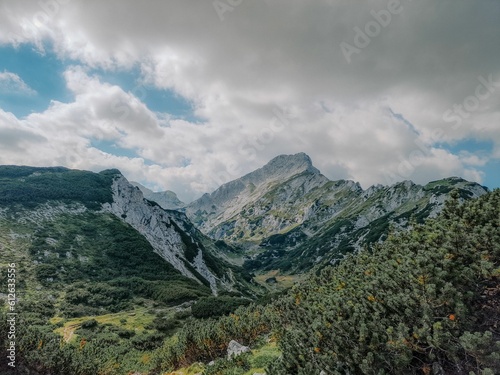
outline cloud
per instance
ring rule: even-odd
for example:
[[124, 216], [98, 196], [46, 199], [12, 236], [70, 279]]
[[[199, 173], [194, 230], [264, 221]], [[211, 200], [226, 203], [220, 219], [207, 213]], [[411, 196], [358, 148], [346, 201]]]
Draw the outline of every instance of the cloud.
[[36, 95], [36, 91], [29, 87], [17, 74], [10, 72], [5, 71], [0, 74], [0, 91], [6, 94], [11, 95], [16, 95], [29, 96]]
[[[392, 14], [386, 26], [376, 20], [387, 13], [389, 1], [352, 2], [347, 0], [306, 2], [297, 0], [257, 1], [244, 0], [221, 18], [210, 2], [173, 1], [140, 3], [132, 1], [72, 1], [46, 0], [53, 5], [50, 12], [34, 2], [19, 0], [8, 5], [4, 3], [0, 17], [0, 36], [0, 43], [32, 43], [43, 49], [48, 40], [61, 59], [76, 61], [79, 66], [68, 67], [64, 77], [76, 100], [70, 103], [53, 103], [45, 112], [28, 116], [23, 125], [39, 129], [50, 141], [51, 157], [69, 166], [95, 169], [115, 163], [133, 178], [176, 191], [186, 200], [217, 187], [221, 183], [257, 168], [278, 154], [305, 151], [328, 177], [358, 179], [365, 187], [374, 183], [387, 183], [394, 179], [411, 179], [421, 183], [451, 175], [470, 176], [480, 181], [484, 178], [479, 169], [486, 159], [500, 156], [500, 74], [498, 41], [500, 6], [496, 1], [484, 1], [479, 5], [465, 0], [421, 1], [400, 0], [400, 12]], [[136, 68], [140, 70], [139, 85], [172, 90], [193, 104], [196, 123], [172, 118], [169, 114], [152, 112], [140, 98], [89, 73], [95, 67], [111, 72]], [[494, 143], [492, 155], [477, 157], [452, 154], [444, 146], [465, 139], [490, 140]], [[348, 63], [340, 46], [344, 42], [354, 45], [360, 29], [365, 35], [374, 21], [379, 22], [379, 29]], [[106, 154], [90, 146], [92, 139], [108, 140], [135, 153], [138, 158], [130, 159]], [[477, 87], [490, 76], [494, 83], [477, 91]], [[478, 91], [482, 97], [474, 101]]]
[[[376, 182], [394, 183], [386, 177], [399, 172], [398, 179], [405, 179], [409, 170], [400, 168], [400, 163], [405, 160], [407, 151], [417, 147], [418, 136], [410, 126], [395, 116], [387, 107], [374, 105], [357, 108], [337, 106], [326, 117], [321, 109], [311, 108], [307, 111], [270, 107], [265, 121], [250, 121], [236, 131], [230, 126], [208, 122], [195, 124], [182, 120], [170, 119], [151, 111], [133, 95], [116, 86], [101, 82], [98, 77], [90, 75], [82, 67], [72, 66], [64, 74], [68, 86], [75, 95], [75, 100], [69, 103], [53, 102], [45, 112], [32, 114], [23, 119], [18, 119], [12, 114], [1, 112], [0, 131], [3, 140], [9, 144], [0, 157], [0, 163], [7, 164], [60, 165], [97, 171], [117, 167], [131, 179], [145, 181], [158, 188], [174, 190], [186, 201], [190, 200], [260, 166], [277, 154], [305, 150], [311, 154], [317, 166], [328, 176], [334, 178], [350, 178], [361, 182], [365, 187]], [[473, 163], [468, 154], [463, 161], [443, 150], [428, 148], [418, 165], [413, 165], [410, 171], [417, 182], [452, 175], [464, 175]], [[117, 156], [94, 147], [91, 140], [105, 140], [131, 151], [136, 157]], [[315, 127], [303, 126], [307, 118]], [[385, 166], [381, 171], [373, 166]]]

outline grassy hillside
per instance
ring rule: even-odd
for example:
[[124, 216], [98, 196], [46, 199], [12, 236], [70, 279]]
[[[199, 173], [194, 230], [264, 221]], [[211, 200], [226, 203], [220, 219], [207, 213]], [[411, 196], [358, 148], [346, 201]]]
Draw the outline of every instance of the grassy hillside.
[[[3, 212], [0, 222], [0, 267], [4, 270], [7, 264], [16, 263], [18, 276], [17, 289], [19, 316], [18, 363], [32, 370], [39, 368], [41, 374], [47, 373], [98, 374], [98, 369], [110, 367], [116, 368], [109, 374], [122, 374], [131, 369], [148, 370], [150, 361], [140, 360], [157, 347], [179, 327], [184, 317], [171, 306], [212, 294], [209, 288], [183, 276], [156, 253], [142, 235], [114, 216], [85, 210], [77, 203], [68, 206], [53, 202], [45, 204], [40, 210], [17, 209]], [[99, 358], [86, 358], [96, 351], [102, 352]], [[2, 271], [1, 284], [6, 285], [6, 274]], [[119, 365], [107, 363], [113, 358]], [[65, 345], [59, 347], [62, 338]]]
[[[16, 291], [18, 318], [16, 325], [16, 372], [6, 367], [6, 361], [0, 361], [0, 374], [26, 374], [119, 375], [140, 371], [145, 374], [154, 367], [154, 352], [178, 330], [191, 315], [191, 305], [198, 301], [192, 312], [204, 317], [206, 306], [217, 306], [218, 310], [209, 312], [210, 317], [228, 314], [241, 305], [249, 304], [248, 298], [241, 298], [241, 293], [237, 291], [215, 298], [208, 286], [184, 276], [154, 251], [150, 243], [136, 230], [116, 216], [100, 211], [102, 203], [112, 202], [111, 183], [119, 171], [111, 170], [97, 174], [60, 168], [4, 167], [0, 168], [0, 349], [5, 353], [7, 346], [6, 287], [8, 264], [16, 263]], [[228, 277], [225, 263], [212, 254], [215, 244], [204, 237], [200, 240], [193, 225], [184, 221], [180, 213], [168, 212], [179, 221], [171, 220], [171, 225], [177, 225], [187, 252], [194, 258], [195, 241], [201, 241], [205, 260], [219, 276]], [[239, 287], [249, 282], [251, 277], [232, 265], [228, 274]], [[243, 292], [252, 295], [257, 286]]]

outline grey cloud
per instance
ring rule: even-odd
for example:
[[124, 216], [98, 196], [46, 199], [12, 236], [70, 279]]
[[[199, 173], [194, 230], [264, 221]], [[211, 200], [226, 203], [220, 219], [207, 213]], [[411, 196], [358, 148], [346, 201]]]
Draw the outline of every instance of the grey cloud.
[[[399, 163], [415, 150], [417, 141], [423, 142], [429, 151], [433, 146], [432, 132], [437, 128], [444, 128], [440, 140], [455, 141], [466, 137], [492, 139], [500, 150], [500, 130], [493, 125], [500, 115], [500, 87], [454, 131], [443, 118], [444, 112], [474, 93], [479, 76], [493, 75], [500, 82], [500, 51], [498, 47], [500, 2], [491, 0], [475, 2], [465, 0], [419, 1], [401, 0], [397, 13], [391, 13], [387, 26], [379, 26], [379, 32], [348, 62], [341, 47], [343, 42], [356, 46], [357, 27], [363, 30], [398, 0], [375, 0], [371, 2], [282, 0], [244, 0], [221, 20], [211, 2], [169, 1], [73, 1], [59, 8], [47, 29], [41, 28], [39, 37], [51, 38], [60, 55], [77, 59], [84, 65], [118, 69], [141, 67], [145, 81], [162, 88], [171, 88], [193, 102], [204, 123], [199, 125], [170, 121], [168, 127], [159, 126], [158, 115], [149, 112], [125, 93], [96, 83], [98, 89], [106, 91], [100, 98], [83, 86], [78, 118], [73, 105], [71, 116], [53, 112], [52, 116], [86, 120], [84, 136], [95, 133], [111, 137], [122, 131], [133, 133], [122, 144], [142, 150], [141, 156], [153, 159], [166, 168], [154, 173], [149, 170], [137, 179], [149, 177], [152, 183], [171, 186], [198, 194], [216, 184], [211, 176], [225, 174], [229, 178], [256, 168], [278, 153], [307, 152], [329, 177], [359, 179], [365, 184], [385, 182], [382, 170], [397, 170]], [[422, 182], [427, 178], [443, 177], [450, 173], [464, 174], [468, 169], [459, 158], [448, 153], [428, 151], [428, 160], [415, 168], [411, 177]], [[2, 2], [1, 35], [17, 29], [23, 18], [30, 19], [38, 9], [31, 1], [19, 0], [14, 3]], [[293, 107], [296, 118], [279, 131], [265, 135], [274, 117], [273, 107]], [[387, 106], [406, 117], [415, 127], [415, 132], [382, 112]], [[117, 99], [132, 110], [125, 120], [109, 106]], [[192, 166], [179, 169], [179, 160], [191, 159]], [[98, 118], [90, 114], [82, 103], [92, 105]], [[239, 165], [238, 170], [231, 166], [232, 161]]]
[[0, 129], [0, 147], [4, 152], [9, 151], [24, 152], [28, 144], [39, 144], [48, 140], [42, 136], [34, 134], [28, 131], [17, 129]]

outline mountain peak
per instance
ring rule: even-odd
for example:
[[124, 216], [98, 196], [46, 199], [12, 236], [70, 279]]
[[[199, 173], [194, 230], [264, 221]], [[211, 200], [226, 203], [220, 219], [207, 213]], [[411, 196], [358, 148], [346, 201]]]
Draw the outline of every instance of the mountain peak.
[[300, 152], [300, 153], [289, 155], [284, 154], [277, 156], [267, 163], [263, 168], [285, 168], [289, 170], [295, 170], [316, 172], [320, 172], [313, 166], [311, 158], [304, 152]]
[[129, 183], [138, 188], [143, 192], [144, 198], [155, 202], [159, 204], [162, 208], [176, 210], [180, 208], [186, 205], [181, 201], [180, 201], [175, 193], [169, 190], [160, 192], [154, 192], [141, 184], [133, 181]]
[[313, 166], [311, 158], [305, 153], [301, 152], [293, 155], [278, 155], [262, 167], [238, 179], [245, 184], [252, 183], [257, 186], [263, 183], [269, 182], [277, 180], [283, 181], [289, 179], [289, 178], [304, 172], [309, 172], [315, 174], [320, 174], [320, 171]]
[[211, 224], [222, 222], [244, 210], [245, 206], [265, 201], [274, 194], [278, 194], [283, 202], [293, 200], [286, 195], [291, 192], [301, 192], [296, 194], [302, 195], [318, 187], [325, 185], [329, 180], [324, 176], [312, 164], [310, 157], [303, 152], [291, 155], [280, 155], [274, 158], [262, 167], [237, 179], [224, 184], [210, 194], [206, 194], [186, 207], [186, 214], [196, 223], [207, 222], [208, 218]]

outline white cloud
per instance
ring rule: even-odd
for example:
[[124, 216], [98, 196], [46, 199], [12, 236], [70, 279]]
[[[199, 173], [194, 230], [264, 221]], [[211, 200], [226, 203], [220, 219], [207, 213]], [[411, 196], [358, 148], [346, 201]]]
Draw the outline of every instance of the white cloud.
[[0, 89], [4, 94], [13, 95], [20, 95], [29, 96], [36, 95], [36, 91], [27, 85], [17, 74], [10, 72], [5, 71], [0, 73]]
[[[446, 112], [475, 94], [479, 76], [500, 80], [498, 40], [500, 8], [496, 2], [473, 3], [463, 0], [401, 2], [403, 11], [393, 16], [389, 24], [347, 63], [340, 47], [343, 41], [353, 43], [357, 27], [363, 28], [373, 17], [371, 11], [387, 10], [387, 1], [353, 2], [348, 0], [307, 2], [297, 0], [245, 1], [221, 20], [210, 2], [175, 1], [142, 3], [131, 1], [72, 1], [46, 0], [59, 5], [49, 13], [33, 2], [19, 0], [3, 6], [0, 15], [0, 43], [32, 42], [42, 48], [44, 39], [51, 41], [59, 56], [79, 61], [81, 67], [69, 67], [64, 76], [76, 99], [71, 103], [54, 103], [43, 113], [33, 114], [18, 123], [20, 128], [38, 132], [52, 142], [33, 144], [34, 149], [47, 150], [47, 158], [5, 154], [0, 162], [22, 158], [25, 163], [56, 163], [82, 168], [118, 167], [133, 178], [176, 191], [187, 200], [254, 169], [278, 154], [303, 151], [310, 154], [318, 168], [331, 178], [352, 178], [367, 186], [373, 183], [387, 183], [391, 176], [423, 182], [451, 175], [470, 176], [480, 181], [483, 177], [477, 170], [487, 158], [500, 156], [454, 155], [436, 144], [467, 139], [492, 140], [496, 150], [500, 150], [500, 88], [492, 85], [489, 97], [480, 100], [477, 108], [461, 117], [459, 127], [443, 118]], [[118, 87], [104, 83], [89, 74], [87, 68], [98, 66], [112, 70], [139, 67], [145, 84], [174, 91], [193, 103], [196, 115], [204, 121], [196, 124], [151, 111], [137, 98]], [[90, 146], [90, 139], [104, 139], [136, 151], [138, 158], [131, 160], [102, 153]], [[45, 18], [36, 12], [46, 12], [51, 22], [34, 22]], [[412, 126], [392, 114], [401, 114]], [[290, 114], [279, 114], [285, 108]]]
[[[185, 200], [189, 200], [263, 164], [278, 153], [305, 151], [311, 154], [317, 166], [331, 178], [350, 178], [361, 182], [365, 187], [376, 182], [391, 183], [386, 176], [391, 173], [397, 173], [400, 179], [407, 178], [407, 167], [401, 164], [407, 156], [407, 150], [417, 147], [418, 135], [403, 121], [393, 116], [387, 108], [375, 105], [352, 108], [339, 106], [327, 114], [314, 108], [286, 111], [270, 108], [266, 119], [248, 120], [245, 125], [234, 127], [210, 122], [195, 124], [180, 120], [169, 120], [151, 111], [133, 95], [125, 92], [119, 87], [100, 82], [99, 78], [88, 75], [82, 67], [70, 67], [65, 74], [67, 84], [76, 96], [72, 103], [53, 102], [45, 112], [33, 114], [21, 120], [9, 113], [1, 112], [0, 132], [6, 145], [0, 159], [0, 163], [47, 165], [63, 165], [75, 168], [97, 170], [116, 167], [132, 179], [145, 181], [162, 188], [176, 191]], [[462, 160], [441, 150], [428, 149], [420, 163], [411, 167], [410, 174], [419, 182], [451, 175], [465, 175], [471, 159]], [[134, 158], [113, 155], [92, 147], [91, 140], [106, 140], [136, 152], [138, 156]], [[308, 119], [313, 126], [303, 126]], [[380, 170], [373, 166], [384, 166]]]

